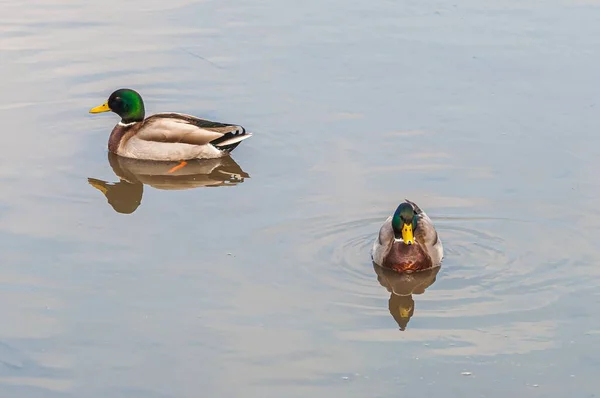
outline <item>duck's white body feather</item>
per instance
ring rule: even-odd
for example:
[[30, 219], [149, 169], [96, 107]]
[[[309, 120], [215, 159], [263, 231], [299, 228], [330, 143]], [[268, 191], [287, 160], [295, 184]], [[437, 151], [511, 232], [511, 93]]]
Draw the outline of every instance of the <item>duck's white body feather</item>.
[[113, 131], [109, 140], [109, 150], [121, 156], [136, 159], [171, 161], [218, 158], [226, 155], [242, 141], [252, 136], [243, 127], [200, 119], [193, 116], [179, 113], [158, 113], [147, 118], [141, 122], [125, 124], [119, 123]]
[[183, 143], [169, 143], [148, 141], [133, 135], [124, 145], [119, 147], [118, 154], [125, 157], [137, 159], [173, 161], [195, 159], [211, 159], [225, 156], [228, 153], [220, 150], [209, 144], [199, 145], [195, 145]]

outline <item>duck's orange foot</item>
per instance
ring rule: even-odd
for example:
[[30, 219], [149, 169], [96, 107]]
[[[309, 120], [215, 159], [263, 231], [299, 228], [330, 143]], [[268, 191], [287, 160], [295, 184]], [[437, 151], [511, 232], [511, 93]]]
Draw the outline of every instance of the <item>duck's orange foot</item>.
[[187, 165], [187, 162], [185, 161], [181, 161], [180, 164], [177, 165], [172, 168], [168, 171], [168, 173], [172, 173], [176, 171], [181, 169]]

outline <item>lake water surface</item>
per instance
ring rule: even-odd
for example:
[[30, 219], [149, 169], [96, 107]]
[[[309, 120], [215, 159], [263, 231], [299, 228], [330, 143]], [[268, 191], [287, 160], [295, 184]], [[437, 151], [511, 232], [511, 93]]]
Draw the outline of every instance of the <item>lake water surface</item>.
[[[5, 397], [146, 397], [498, 397], [594, 397], [599, 395], [600, 297], [599, 206], [600, 2], [591, 0], [425, 2], [333, 0], [132, 1], [0, 0], [0, 185], [0, 396]], [[173, 179], [107, 154], [107, 138], [118, 118], [113, 114], [87, 114], [121, 86], [140, 91], [148, 112], [177, 111], [243, 125], [255, 135], [233, 151], [231, 159], [202, 163]], [[447, 251], [441, 270], [407, 277], [384, 272], [371, 264], [369, 250], [380, 225], [405, 197], [417, 202], [433, 218]]]

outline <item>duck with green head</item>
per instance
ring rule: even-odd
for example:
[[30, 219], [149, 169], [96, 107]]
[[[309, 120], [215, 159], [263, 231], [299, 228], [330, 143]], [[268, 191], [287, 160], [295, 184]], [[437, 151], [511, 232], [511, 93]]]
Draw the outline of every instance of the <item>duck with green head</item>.
[[112, 130], [108, 143], [109, 151], [118, 155], [129, 158], [162, 161], [182, 161], [194, 159], [219, 158], [228, 154], [244, 140], [252, 136], [242, 126], [211, 121], [180, 113], [158, 113], [146, 118], [144, 104], [141, 95], [134, 90], [125, 88], [114, 91], [105, 103], [90, 110], [89, 113], [99, 113], [111, 111], [120, 116], [121, 120]]
[[397, 208], [393, 215], [388, 217], [380, 229], [379, 234], [373, 245], [371, 255], [374, 262], [379, 266], [401, 272], [411, 272], [424, 270], [439, 266], [443, 257], [443, 245], [431, 220], [424, 211], [411, 201], [405, 199]]

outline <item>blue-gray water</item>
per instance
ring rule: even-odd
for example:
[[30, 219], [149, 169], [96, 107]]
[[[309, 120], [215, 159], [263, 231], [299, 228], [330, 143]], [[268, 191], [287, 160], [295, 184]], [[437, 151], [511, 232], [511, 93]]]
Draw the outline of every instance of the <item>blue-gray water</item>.
[[[10, 397], [327, 397], [459, 396], [464, 397], [594, 397], [600, 392], [598, 262], [599, 199], [600, 1], [503, 1], [302, 1], [278, 0], [89, 2], [1, 0], [0, 5], [0, 187], [0, 395]], [[211, 166], [179, 184], [153, 180], [138, 169], [139, 182], [121, 182], [111, 200], [87, 181], [119, 183], [106, 151], [107, 136], [118, 119], [114, 114], [88, 115], [118, 87], [133, 87], [144, 96], [147, 112], [176, 111], [243, 125], [255, 134], [232, 153], [233, 163]], [[440, 273], [409, 281], [375, 271], [369, 259], [370, 244], [382, 222], [405, 196], [417, 202], [433, 218], [446, 247], [446, 257]]]

